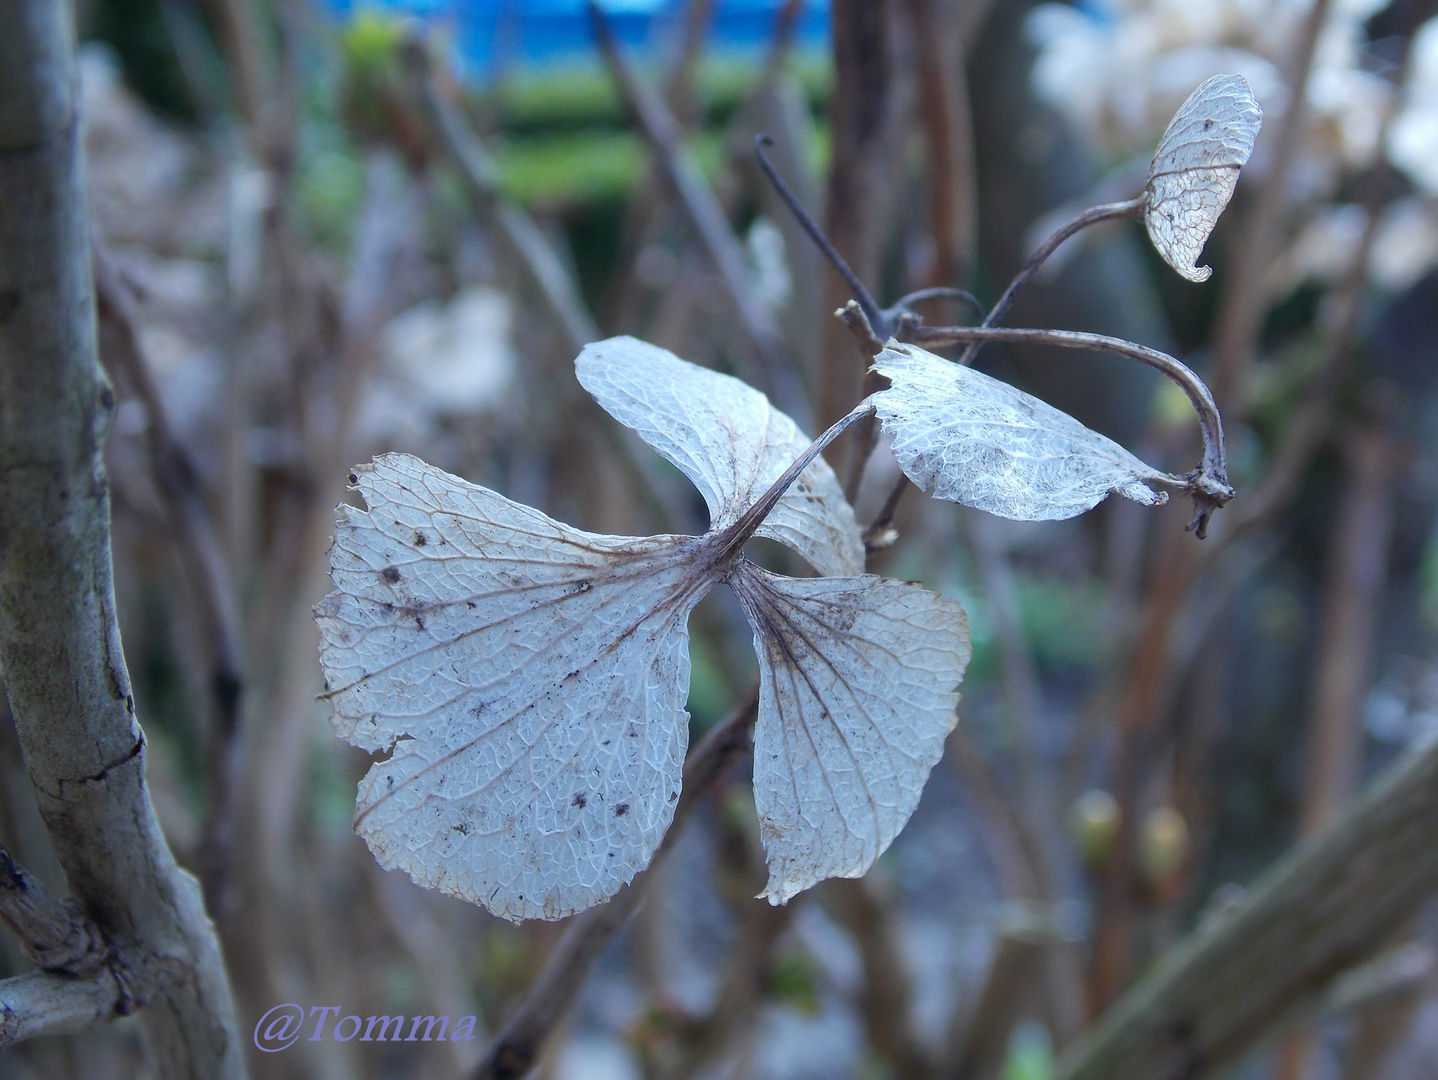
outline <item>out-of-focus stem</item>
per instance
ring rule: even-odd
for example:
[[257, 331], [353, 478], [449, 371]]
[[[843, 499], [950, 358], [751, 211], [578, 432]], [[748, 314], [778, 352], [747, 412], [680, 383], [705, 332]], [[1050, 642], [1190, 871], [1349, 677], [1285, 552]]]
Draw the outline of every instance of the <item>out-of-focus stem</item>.
[[601, 953], [638, 904], [654, 869], [672, 848], [687, 819], [735, 756], [748, 749], [758, 701], [758, 687], [756, 682], [736, 709], [704, 738], [686, 758], [681, 793], [672, 822], [650, 866], [608, 903], [585, 911], [570, 921], [542, 970], [491, 1045], [473, 1075], [473, 1080], [518, 1080], [534, 1065], [550, 1033], [564, 1019]]

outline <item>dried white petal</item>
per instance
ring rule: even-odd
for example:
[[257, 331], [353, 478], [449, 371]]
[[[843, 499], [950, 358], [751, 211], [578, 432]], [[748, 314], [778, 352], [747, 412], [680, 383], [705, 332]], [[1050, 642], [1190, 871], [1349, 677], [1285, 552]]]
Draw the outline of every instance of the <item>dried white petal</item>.
[[945, 738], [956, 724], [957, 689], [970, 656], [969, 632], [962, 607], [916, 585], [876, 576], [789, 579], [744, 563], [730, 581], [753, 627], [762, 678], [754, 743], [754, 794], [770, 875], [763, 895], [777, 904], [829, 877], [861, 877], [903, 828], [916, 807], [930, 772], [942, 755]]
[[1189, 281], [1206, 281], [1212, 272], [1210, 266], [1196, 267], [1197, 259], [1234, 191], [1241, 168], [1250, 158], [1263, 116], [1248, 82], [1238, 74], [1212, 76], [1197, 87], [1176, 113], [1165, 132], [1150, 166], [1145, 219], [1153, 244], [1168, 264]]
[[[693, 481], [705, 498], [711, 517], [711, 530], [728, 526], [757, 500], [811, 442], [790, 417], [773, 407], [765, 396], [738, 379], [686, 362], [666, 350], [630, 337], [617, 337], [585, 346], [575, 364], [579, 381], [611, 415], [630, 428]], [[819, 457], [794, 482], [756, 533], [788, 544], [823, 574], [853, 574], [863, 571], [864, 549], [856, 519], [831, 468]]]
[[560, 918], [610, 897], [648, 864], [673, 815], [687, 743], [687, 613], [714, 582], [714, 569], [695, 569], [699, 540], [681, 537], [625, 538], [584, 533], [405, 455], [388, 454], [354, 471], [369, 511], [341, 505], [330, 565], [336, 589], [316, 609], [336, 733], [365, 750], [394, 752], [373, 766], [360, 785], [355, 825], [383, 867], [405, 869], [416, 882], [483, 905], [505, 918]]
[[1082, 514], [1114, 491], [1148, 506], [1166, 501], [1166, 493], [1152, 491], [1143, 481], [1168, 479], [1117, 444], [1042, 401], [1003, 382], [945, 360], [918, 347], [891, 342], [875, 359], [874, 369], [889, 378], [893, 385], [873, 398], [884, 431], [894, 437], [892, 452], [906, 475], [917, 485], [938, 497], [1016, 520], [1058, 520]]

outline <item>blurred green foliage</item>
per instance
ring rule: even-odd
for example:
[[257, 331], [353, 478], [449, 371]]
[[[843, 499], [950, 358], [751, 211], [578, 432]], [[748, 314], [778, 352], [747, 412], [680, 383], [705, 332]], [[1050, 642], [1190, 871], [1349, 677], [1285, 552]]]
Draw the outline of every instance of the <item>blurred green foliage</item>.
[[1002, 1074], [1002, 1080], [1050, 1080], [1054, 1075], [1054, 1058], [1050, 1040], [1047, 1031], [1042, 1025], [1032, 1021], [1027, 1021], [1016, 1026], [1011, 1036], [1007, 1058]]

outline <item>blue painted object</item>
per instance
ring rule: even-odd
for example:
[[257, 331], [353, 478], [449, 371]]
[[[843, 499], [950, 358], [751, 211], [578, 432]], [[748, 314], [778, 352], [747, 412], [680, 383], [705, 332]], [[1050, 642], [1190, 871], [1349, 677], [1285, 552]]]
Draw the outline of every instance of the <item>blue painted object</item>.
[[[594, 54], [593, 39], [582, 0], [317, 0], [328, 10], [341, 18], [364, 8], [411, 16], [450, 26], [464, 66], [478, 74], [514, 64], [526, 65]], [[762, 48], [771, 38], [782, 0], [715, 0], [708, 39], [710, 52], [745, 52]], [[634, 49], [645, 50], [673, 39], [684, 13], [684, 0], [600, 0], [618, 37]], [[803, 46], [821, 46], [828, 40], [828, 0], [805, 0], [795, 39]]]

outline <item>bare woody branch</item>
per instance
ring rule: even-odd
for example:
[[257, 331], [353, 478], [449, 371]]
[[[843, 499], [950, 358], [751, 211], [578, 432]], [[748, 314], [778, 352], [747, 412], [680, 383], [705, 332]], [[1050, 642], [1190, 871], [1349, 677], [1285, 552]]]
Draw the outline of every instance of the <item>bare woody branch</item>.
[[1438, 846], [1431, 841], [1438, 827], [1438, 744], [1415, 753], [1395, 767], [1347, 815], [1284, 858], [1227, 917], [1201, 929], [1162, 960], [1156, 970], [1122, 997], [1058, 1065], [1059, 1080], [1174, 1080], [1204, 1076], [1243, 1053], [1278, 1020], [1317, 1001], [1333, 980], [1369, 956], [1401, 921], [1438, 890]]
[[39, 968], [48, 972], [90, 977], [103, 970], [111, 961], [111, 952], [98, 929], [72, 905], [55, 899], [31, 876], [15, 863], [9, 852], [0, 845], [0, 921], [18, 938], [24, 955]]
[[41, 971], [0, 982], [0, 1049], [34, 1035], [72, 1032], [132, 1011], [135, 1004], [111, 950], [98, 929], [80, 913], [76, 904], [54, 899], [37, 881], [14, 862], [8, 851], [0, 846], [0, 920], [19, 940], [22, 951]]
[[681, 793], [671, 825], [648, 868], [609, 902], [581, 913], [569, 923], [540, 973], [492, 1043], [473, 1076], [473, 1080], [517, 1080], [532, 1068], [551, 1032], [567, 1014], [604, 949], [637, 906], [646, 885], [679, 836], [685, 822], [736, 755], [748, 751], [758, 702], [757, 683], [728, 717], [709, 732], [686, 758]]
[[[108, 489], [100, 451], [115, 399], [97, 363], [89, 227], [81, 163], [69, 6], [44, 0], [21, 0], [0, 7], [0, 248], [0, 421], [0, 666], [31, 783], [56, 856], [77, 902], [110, 943], [145, 1007], [140, 1019], [157, 1077], [236, 1078], [244, 1076], [241, 1042], [219, 946], [194, 879], [178, 868], [159, 828], [145, 780], [146, 746], [137, 721], [115, 615], [111, 565]], [[47, 977], [6, 988], [17, 997], [17, 1032], [30, 1033], [112, 1015], [112, 1005], [83, 1006]]]
[[125, 993], [113, 976], [106, 971], [85, 979], [42, 972], [33, 972], [0, 982], [0, 1050], [24, 1040], [42, 1035], [72, 1034], [129, 1012]]

